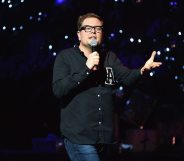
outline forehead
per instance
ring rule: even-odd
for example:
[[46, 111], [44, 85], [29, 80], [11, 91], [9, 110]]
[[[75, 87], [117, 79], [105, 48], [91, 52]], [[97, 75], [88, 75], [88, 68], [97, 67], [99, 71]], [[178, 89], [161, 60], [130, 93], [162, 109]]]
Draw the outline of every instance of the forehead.
[[82, 26], [85, 25], [95, 26], [99, 26], [103, 25], [102, 21], [99, 20], [99, 19], [92, 17], [88, 18], [87, 18], [83, 21]]

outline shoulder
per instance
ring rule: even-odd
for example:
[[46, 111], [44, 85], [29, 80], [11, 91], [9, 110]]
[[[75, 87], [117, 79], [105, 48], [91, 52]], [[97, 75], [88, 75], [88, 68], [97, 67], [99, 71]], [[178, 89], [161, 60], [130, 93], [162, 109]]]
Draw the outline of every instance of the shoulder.
[[118, 58], [116, 53], [110, 50], [106, 52], [106, 56], [107, 58], [112, 60], [113, 59], [117, 59]]
[[69, 48], [65, 49], [64, 49], [59, 52], [58, 55], [62, 56], [60, 55], [66, 55], [71, 54], [75, 52], [76, 52], [74, 47]]
[[72, 48], [62, 49], [56, 56], [57, 60], [58, 59], [70, 57], [72, 56], [77, 52], [74, 47], [70, 47]]

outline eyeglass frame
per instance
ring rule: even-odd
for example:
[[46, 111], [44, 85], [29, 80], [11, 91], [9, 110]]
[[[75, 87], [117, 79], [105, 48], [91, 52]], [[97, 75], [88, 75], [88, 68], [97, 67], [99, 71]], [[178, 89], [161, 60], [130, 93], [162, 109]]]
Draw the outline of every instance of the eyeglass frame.
[[[103, 26], [95, 26], [85, 25], [83, 26], [78, 30], [81, 31], [83, 30], [88, 33], [92, 33], [92, 30], [93, 28], [96, 33], [102, 33], [103, 29]], [[90, 28], [90, 31], [86, 31], [87, 26], [88, 27]], [[98, 27], [100, 29], [101, 30], [97, 31]]]

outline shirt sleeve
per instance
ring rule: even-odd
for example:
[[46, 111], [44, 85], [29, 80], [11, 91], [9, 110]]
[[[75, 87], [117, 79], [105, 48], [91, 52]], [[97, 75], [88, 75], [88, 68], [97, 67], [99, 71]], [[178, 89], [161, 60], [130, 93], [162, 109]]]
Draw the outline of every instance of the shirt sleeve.
[[122, 64], [122, 63], [118, 57], [113, 53], [111, 53], [111, 58], [112, 62], [113, 66], [112, 64], [115, 74], [115, 78], [117, 82], [121, 83], [126, 86], [129, 86], [137, 82], [141, 76], [140, 70], [139, 68], [137, 69], [130, 69]]
[[87, 78], [90, 73], [92, 72], [88, 67], [84, 65], [84, 66], [81, 70], [71, 71], [70, 69], [72, 64], [68, 62], [65, 56], [62, 56], [65, 54], [60, 53], [56, 58], [54, 63], [53, 74], [53, 82], [52, 84], [53, 92], [55, 95], [55, 96], [59, 98], [66, 95], [78, 86], [83, 80]]

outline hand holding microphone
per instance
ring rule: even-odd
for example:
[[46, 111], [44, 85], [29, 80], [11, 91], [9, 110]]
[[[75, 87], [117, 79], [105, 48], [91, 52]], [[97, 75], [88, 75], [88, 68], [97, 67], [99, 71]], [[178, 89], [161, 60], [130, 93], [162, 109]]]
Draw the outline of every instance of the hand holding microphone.
[[89, 69], [97, 70], [99, 63], [100, 58], [98, 52], [96, 50], [97, 44], [97, 40], [96, 39], [92, 39], [90, 43], [91, 49], [92, 49], [92, 53], [90, 54], [86, 63], [86, 65], [87, 65]]
[[91, 53], [88, 58], [86, 64], [89, 69], [97, 70], [97, 66], [99, 65], [99, 60], [100, 58], [98, 52], [94, 51], [96, 52]]

